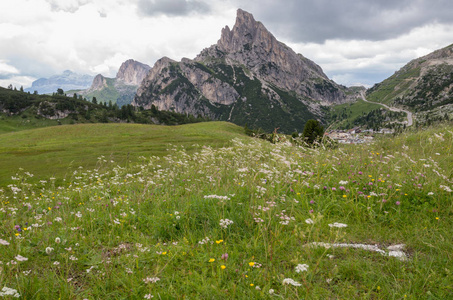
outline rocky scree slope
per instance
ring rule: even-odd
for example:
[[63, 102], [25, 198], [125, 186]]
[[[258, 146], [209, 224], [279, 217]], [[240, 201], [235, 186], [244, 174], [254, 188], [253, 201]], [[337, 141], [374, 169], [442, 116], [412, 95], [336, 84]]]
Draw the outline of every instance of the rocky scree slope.
[[214, 45], [205, 49], [194, 59], [185, 58], [178, 62], [165, 57], [157, 61], [140, 86], [132, 104], [149, 109], [152, 105], [161, 110], [170, 110], [183, 113], [206, 116], [212, 119], [230, 121], [242, 126], [246, 124], [252, 128], [260, 127], [268, 131], [278, 128], [284, 132], [302, 131], [305, 123], [308, 119], [318, 119], [322, 121], [324, 117], [322, 106], [341, 103], [349, 100], [345, 94], [346, 88], [338, 85], [327, 77], [319, 66], [310, 60], [295, 52], [290, 48], [276, 39], [261, 23], [256, 21], [251, 14], [239, 9], [237, 13], [236, 23], [231, 31], [227, 25], [222, 31], [220, 40]]

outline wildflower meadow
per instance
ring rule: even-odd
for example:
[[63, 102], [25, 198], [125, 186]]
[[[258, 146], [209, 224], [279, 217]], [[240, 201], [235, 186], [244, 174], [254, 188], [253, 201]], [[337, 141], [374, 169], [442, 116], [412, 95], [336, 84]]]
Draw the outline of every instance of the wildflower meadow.
[[383, 137], [368, 145], [340, 145], [337, 149], [309, 148], [294, 145], [288, 136], [275, 144], [238, 134], [222, 146], [194, 145], [167, 144], [164, 155], [142, 156], [137, 164], [121, 165], [108, 158], [108, 154], [100, 155], [95, 168], [74, 167], [65, 178], [48, 178], [37, 181], [26, 165], [13, 176], [13, 183], [0, 189], [0, 299], [326, 299], [453, 299], [453, 293], [453, 148], [453, 126], [445, 126], [417, 132], [407, 132], [395, 137]]

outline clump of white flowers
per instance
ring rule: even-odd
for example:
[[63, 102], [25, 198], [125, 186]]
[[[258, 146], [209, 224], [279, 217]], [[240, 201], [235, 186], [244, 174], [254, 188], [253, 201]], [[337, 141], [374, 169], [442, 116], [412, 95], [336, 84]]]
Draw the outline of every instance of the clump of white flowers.
[[221, 227], [226, 229], [228, 226], [234, 223], [232, 220], [226, 219], [221, 219], [219, 224], [220, 224]]
[[4, 286], [0, 292], [0, 295], [1, 297], [6, 296], [12, 296], [19, 299], [20, 295], [15, 289], [9, 288], [5, 286], [5, 288]]
[[301, 286], [302, 284], [297, 282], [294, 280], [290, 278], [285, 278], [282, 283], [284, 284], [282, 285], [290, 285], [288, 284], [295, 286]]
[[302, 272], [307, 271], [309, 266], [306, 264], [299, 264], [295, 267], [295, 271], [298, 273]]
[[328, 224], [330, 228], [331, 227], [342, 228], [349, 226], [346, 224], [336, 222], [332, 224]]

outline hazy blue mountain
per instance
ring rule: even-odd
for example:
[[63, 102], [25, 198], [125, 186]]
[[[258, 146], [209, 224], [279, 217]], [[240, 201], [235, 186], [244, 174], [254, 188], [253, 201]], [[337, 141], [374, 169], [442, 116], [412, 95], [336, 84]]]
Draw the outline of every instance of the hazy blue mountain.
[[65, 70], [62, 74], [52, 76], [48, 78], [41, 78], [37, 80], [32, 83], [32, 87], [25, 89], [25, 91], [34, 93], [32, 92], [36, 91], [40, 94], [44, 94], [56, 92], [60, 88], [65, 91], [70, 90], [77, 90], [86, 89], [90, 87], [93, 80], [94, 76], [83, 74], [78, 74], [73, 72], [69, 70]]

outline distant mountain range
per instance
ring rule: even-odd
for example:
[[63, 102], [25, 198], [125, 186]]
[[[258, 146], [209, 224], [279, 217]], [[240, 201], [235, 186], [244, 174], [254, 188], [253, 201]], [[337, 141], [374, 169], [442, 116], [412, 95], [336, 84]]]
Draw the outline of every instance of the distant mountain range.
[[78, 74], [68, 70], [59, 75], [55, 75], [49, 78], [40, 78], [32, 83], [33, 86], [24, 90], [32, 93], [36, 91], [40, 94], [49, 94], [57, 92], [58, 89], [62, 89], [69, 94], [75, 93], [83, 96], [89, 100], [96, 96], [98, 102], [115, 103], [119, 106], [130, 104], [133, 100], [139, 85], [151, 68], [150, 66], [131, 59], [129, 59], [122, 64], [115, 78], [107, 78], [100, 74], [95, 76]]
[[[217, 120], [229, 121], [242, 126], [246, 125], [250, 128], [261, 128], [268, 132], [278, 128], [280, 132], [290, 133], [294, 131], [301, 132], [307, 119], [317, 119], [325, 125], [329, 122], [326, 112], [332, 107], [341, 104], [354, 102], [363, 89], [357, 88], [347, 88], [329, 79], [318, 65], [277, 40], [268, 30], [249, 13], [239, 9], [234, 27], [230, 30], [228, 26], [222, 29], [221, 36], [217, 43], [203, 50], [193, 59], [184, 58], [178, 62], [166, 57], [161, 58], [152, 67], [131, 59], [122, 64], [115, 78], [107, 78], [100, 74], [96, 76], [82, 75], [67, 71], [60, 75], [39, 79], [26, 91], [42, 93], [54, 93], [59, 88], [71, 93], [76, 93], [91, 101], [94, 96], [98, 102], [115, 103], [120, 107], [127, 104], [148, 109], [154, 107], [161, 111], [170, 111]], [[414, 112], [415, 120], [419, 124], [438, 120], [453, 119], [453, 44], [410, 62], [390, 77], [367, 91], [368, 100], [402, 108]], [[369, 111], [363, 111], [361, 118], [367, 120]]]
[[78, 74], [73, 72], [69, 70], [65, 70], [62, 74], [53, 76], [49, 78], [41, 78], [37, 80], [32, 83], [32, 87], [25, 89], [26, 92], [30, 92], [32, 93], [36, 91], [40, 94], [47, 94], [56, 92], [60, 88], [64, 90], [79, 90], [88, 88], [91, 84], [93, 80], [94, 76], [83, 74]]
[[267, 131], [272, 131], [276, 128], [284, 132], [302, 131], [307, 119], [324, 120], [322, 106], [343, 103], [351, 99], [346, 94], [348, 88], [338, 85], [327, 77], [319, 66], [279, 41], [259, 22], [249, 13], [239, 9], [234, 27], [231, 31], [228, 26], [223, 29], [220, 40], [214, 45], [204, 50], [193, 60], [184, 58], [180, 63], [165, 57], [157, 61], [140, 86], [132, 105], [149, 108], [153, 105], [162, 110], [168, 110], [210, 117], [211, 119], [230, 121], [239, 125], [247, 125], [252, 128], [260, 127]]

